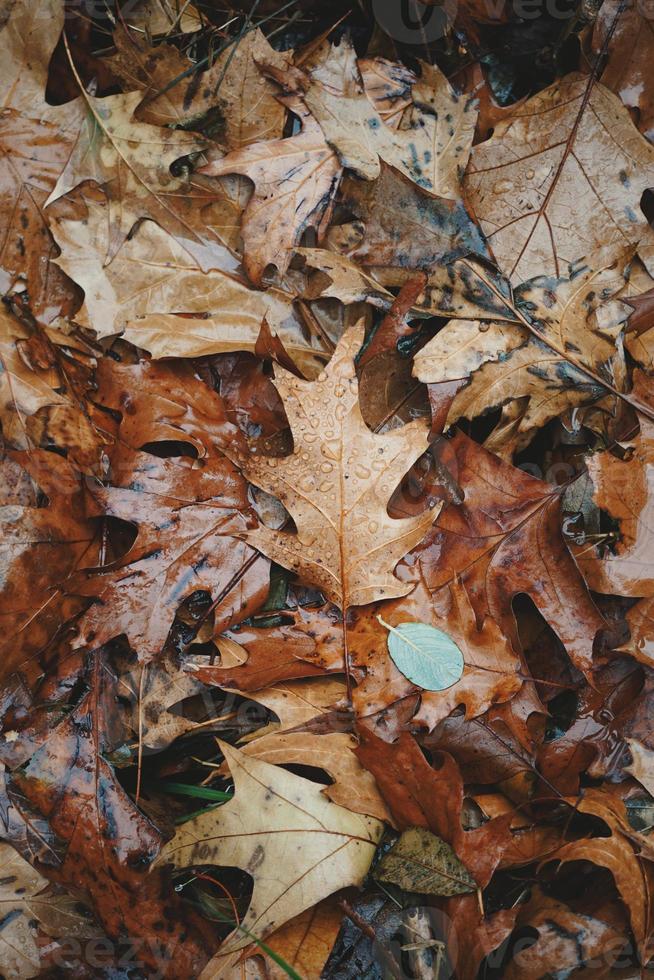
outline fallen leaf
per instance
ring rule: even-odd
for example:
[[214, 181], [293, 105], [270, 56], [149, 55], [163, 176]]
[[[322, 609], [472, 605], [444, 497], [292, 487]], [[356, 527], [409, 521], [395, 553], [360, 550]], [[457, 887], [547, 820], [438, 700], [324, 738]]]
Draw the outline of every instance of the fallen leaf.
[[214, 597], [220, 595], [241, 567], [244, 573], [216, 607], [215, 614], [223, 629], [262, 601], [268, 588], [268, 564], [260, 559], [248, 568], [247, 563], [255, 552], [235, 536], [247, 528], [249, 510], [244, 482], [226, 459], [216, 456], [193, 463], [183, 458], [160, 459], [152, 455], [124, 449], [114, 455], [111, 487], [93, 487], [91, 494], [96, 511], [138, 524], [138, 536], [127, 554], [114, 565], [77, 575], [68, 585], [69, 592], [97, 598], [79, 623], [78, 646], [98, 646], [123, 633], [141, 659], [146, 661], [161, 652], [179, 604], [199, 588], [209, 591]]
[[[479, 221], [502, 271], [516, 284], [542, 274], [559, 278], [565, 268], [602, 245], [637, 243], [644, 233], [647, 222], [639, 206], [642, 193], [654, 180], [654, 150], [635, 129], [626, 110], [607, 87], [573, 73], [528, 100], [509, 118], [498, 123], [490, 139], [473, 148], [465, 180], [466, 197]], [[614, 161], [609, 171], [601, 164], [606, 158]]]
[[475, 891], [476, 883], [450, 846], [428, 830], [416, 827], [405, 831], [384, 856], [374, 872], [374, 876], [379, 880], [397, 885], [405, 891], [448, 897]]
[[1, 642], [3, 673], [6, 677], [17, 668], [26, 668], [31, 658], [45, 648], [66, 620], [78, 613], [84, 604], [77, 599], [65, 595], [66, 580], [80, 568], [97, 560], [98, 546], [95, 527], [84, 515], [79, 476], [68, 462], [59, 455], [42, 450], [33, 450], [28, 453], [15, 453], [14, 458], [31, 476], [48, 498], [48, 503], [41, 505], [10, 505], [2, 507], [0, 512], [3, 528], [1, 553], [2, 585]]
[[142, 222], [134, 235], [120, 247], [108, 265], [109, 217], [105, 206], [89, 202], [88, 215], [81, 227], [78, 220], [55, 220], [53, 231], [63, 254], [56, 261], [84, 290], [86, 301], [74, 319], [94, 331], [101, 338], [122, 332], [127, 340], [159, 357], [179, 356], [190, 357], [235, 350], [254, 350], [264, 319], [300, 366], [314, 368], [321, 349], [305, 339], [292, 306], [292, 297], [280, 290], [259, 291], [250, 288], [238, 275], [214, 269], [205, 273], [173, 237], [151, 221]]
[[171, 165], [181, 157], [197, 152], [204, 147], [204, 141], [191, 134], [155, 126], [136, 120], [134, 114], [143, 97], [140, 91], [98, 98], [81, 89], [86, 108], [72, 150], [54, 188], [45, 203], [46, 207], [85, 181], [94, 181], [104, 189], [109, 202], [108, 252], [104, 258], [107, 262], [114, 256], [139, 218], [150, 217], [187, 243], [200, 240], [194, 228], [189, 225], [184, 212], [185, 181], [171, 174]]
[[[511, 451], [520, 450], [529, 442], [535, 429], [570, 407], [599, 399], [606, 393], [602, 379], [610, 386], [616, 386], [622, 367], [622, 354], [615, 341], [628, 316], [629, 310], [621, 301], [609, 302], [624, 288], [629, 249], [620, 248], [604, 250], [570, 268], [568, 275], [559, 278], [537, 277], [515, 290], [515, 306], [533, 327], [533, 335], [523, 325], [461, 320], [453, 320], [415, 356], [415, 374], [422, 382], [437, 383], [468, 377], [469, 383], [458, 391], [448, 414], [447, 425], [461, 417], [472, 418], [507, 402], [525, 399], [509, 432]], [[595, 377], [583, 373], [582, 367], [588, 368]], [[499, 437], [491, 448], [502, 444]]]
[[[287, 271], [292, 249], [307, 228], [315, 228], [319, 241], [325, 231], [341, 172], [337, 158], [324, 140], [321, 130], [305, 110], [302, 114], [302, 131], [294, 136], [257, 143], [221, 157], [208, 153], [209, 162], [198, 171], [215, 177], [237, 173], [249, 177], [255, 187], [244, 212], [241, 233], [243, 241], [245, 271], [255, 286], [261, 286], [263, 274], [269, 265], [274, 265], [281, 276]], [[300, 113], [302, 107], [294, 106]]]
[[323, 59], [309, 71], [301, 87], [304, 102], [321, 127], [328, 143], [336, 150], [343, 166], [365, 180], [374, 180], [380, 175], [380, 159], [394, 167], [431, 194], [456, 200], [460, 195], [460, 177], [468, 159], [476, 121], [474, 102], [456, 96], [438, 67], [422, 63], [422, 77], [412, 86], [413, 106], [404, 115], [399, 128], [388, 126], [367, 97], [351, 42], [345, 37], [325, 51]]
[[654, 138], [654, 111], [653, 94], [648, 69], [654, 38], [652, 32], [652, 22], [645, 9], [636, 3], [628, 2], [623, 6], [614, 0], [600, 7], [592, 36], [592, 51], [599, 56], [606, 43], [608, 56], [600, 77], [602, 84], [619, 96], [625, 106], [637, 111], [637, 125], [640, 130], [651, 142]]
[[363, 181], [348, 177], [343, 180], [342, 191], [344, 202], [365, 225], [362, 241], [349, 252], [350, 257], [360, 261], [367, 270], [379, 267], [396, 267], [429, 271], [438, 263], [445, 265], [462, 255], [474, 255], [484, 257], [488, 255], [486, 243], [462, 202], [429, 195], [399, 171], [382, 161], [379, 176], [375, 181]]
[[[9, 789], [45, 816], [66, 851], [60, 864], [38, 864], [38, 870], [52, 880], [86, 894], [98, 920], [112, 940], [124, 936], [127, 921], [131, 937], [141, 937], [140, 954], [144, 961], [158, 970], [163, 950], [169, 971], [196, 972], [207, 959], [201, 919], [196, 918], [193, 925], [181, 914], [179, 897], [168, 894], [166, 882], [158, 871], [144, 873], [159, 851], [161, 840], [155, 828], [136, 807], [116, 779], [103, 754], [110, 751], [115, 730], [114, 676], [102, 651], [89, 656], [80, 697], [25, 766], [11, 774]], [[158, 923], [175, 905], [179, 909], [162, 939]]]
[[[157, 94], [156, 89], [166, 87], [162, 76], [159, 86], [151, 85], [152, 96], [146, 97], [138, 115], [146, 121], [162, 125], [171, 123], [207, 127], [215, 140], [228, 151], [240, 149], [259, 141], [282, 138], [286, 109], [276, 97], [279, 90], [262, 70], [262, 66], [272, 66], [280, 71], [287, 69], [292, 62], [292, 52], [278, 52], [273, 49], [260, 29], [256, 28], [223, 49], [209, 69], [199, 73], [190, 61], [187, 67], [193, 69], [188, 78], [183, 78], [167, 91]], [[181, 72], [169, 73], [168, 83]]]
[[342, 608], [368, 603], [380, 598], [405, 594], [409, 589], [398, 582], [391, 573], [396, 563], [424, 534], [435, 518], [434, 510], [401, 522], [390, 518], [385, 507], [402, 474], [427, 447], [426, 424], [417, 420], [384, 436], [371, 433], [361, 417], [353, 359], [362, 342], [362, 328], [351, 328], [342, 338], [326, 370], [315, 382], [306, 382], [278, 368], [276, 372], [276, 385], [284, 402], [295, 441], [293, 456], [263, 459], [235, 455], [248, 480], [280, 498], [298, 526], [298, 534], [261, 528], [247, 534], [247, 539], [275, 561], [300, 572]]
[[319, 787], [298, 776], [254, 759], [221, 742], [221, 748], [229, 765], [235, 785], [235, 799], [208, 814], [196, 817], [182, 825], [171, 842], [161, 852], [160, 861], [170, 861], [180, 868], [217, 862], [249, 870], [255, 882], [250, 906], [240, 925], [223, 944], [211, 965], [219, 966], [221, 958], [249, 944], [251, 934], [262, 938], [336, 890], [351, 884], [360, 884], [368, 871], [383, 825], [375, 819], [355, 814], [326, 800]]
[[389, 630], [387, 643], [390, 656], [398, 669], [413, 683], [428, 691], [439, 691], [447, 689], [459, 681], [464, 671], [464, 658], [457, 644], [443, 631], [423, 623], [403, 622], [391, 628], [379, 617], [382, 625]]

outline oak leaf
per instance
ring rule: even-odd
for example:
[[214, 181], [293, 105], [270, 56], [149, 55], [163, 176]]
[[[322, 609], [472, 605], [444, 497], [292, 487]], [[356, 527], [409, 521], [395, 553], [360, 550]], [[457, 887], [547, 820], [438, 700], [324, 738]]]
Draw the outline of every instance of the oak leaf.
[[288, 68], [292, 60], [292, 51], [278, 52], [273, 49], [260, 29], [256, 28], [223, 49], [210, 68], [199, 74], [196, 69], [188, 78], [183, 78], [167, 91], [157, 94], [157, 88], [161, 89], [177, 76], [175, 72], [166, 79], [160, 77], [158, 86], [153, 78], [150, 83], [151, 96], [147, 96], [137, 115], [146, 121], [160, 125], [201, 125], [227, 151], [237, 150], [257, 142], [282, 138], [287, 109], [276, 97], [279, 88], [267, 77], [261, 66], [272, 66], [280, 71]]
[[181, 868], [202, 864], [232, 865], [247, 870], [254, 877], [254, 889], [248, 910], [240, 925], [247, 933], [237, 928], [226, 940], [212, 963], [218, 965], [222, 957], [248, 945], [251, 935], [261, 939], [306, 909], [344, 886], [360, 884], [368, 871], [383, 825], [373, 818], [359, 815], [326, 800], [319, 786], [284, 770], [247, 756], [221, 741], [221, 748], [229, 765], [235, 787], [235, 799], [208, 814], [198, 816], [186, 822], [161, 852], [160, 861], [170, 861]]
[[175, 238], [151, 221], [142, 222], [133, 236], [121, 246], [108, 264], [110, 230], [107, 209], [101, 204], [88, 201], [88, 214], [84, 221], [65, 219], [53, 221], [53, 232], [62, 252], [56, 263], [85, 291], [85, 302], [75, 318], [78, 323], [95, 330], [100, 338], [123, 332], [126, 340], [158, 357], [192, 357], [236, 350], [255, 350], [264, 319], [300, 366], [315, 365], [314, 348], [319, 354], [321, 349], [305, 338], [292, 306], [292, 296], [277, 289], [262, 291], [251, 289], [238, 274], [214, 269], [205, 273]]
[[246, 695], [252, 700], [263, 705], [277, 715], [278, 721], [258, 729], [242, 740], [241, 748], [245, 755], [277, 765], [295, 764], [302, 765], [309, 758], [313, 767], [323, 769], [334, 781], [323, 790], [329, 799], [353, 811], [388, 820], [389, 814], [372, 778], [361, 766], [354, 752], [357, 744], [354, 737], [344, 729], [343, 719], [348, 717], [344, 702], [347, 692], [345, 683], [340, 679], [325, 677], [292, 680]]
[[619, 523], [619, 537], [603, 554], [578, 547], [577, 561], [591, 588], [598, 592], [641, 597], [654, 597], [654, 571], [651, 558], [653, 545], [652, 524], [654, 520], [654, 423], [641, 416], [639, 434], [633, 441], [632, 454], [626, 459], [622, 459], [607, 451], [592, 455], [588, 461], [588, 471], [594, 487], [594, 502]]
[[165, 459], [124, 448], [113, 453], [112, 486], [91, 488], [90, 493], [96, 513], [115, 516], [139, 525], [137, 538], [127, 554], [112, 565], [78, 574], [67, 586], [71, 593], [97, 598], [80, 622], [76, 646], [97, 646], [123, 633], [141, 659], [148, 660], [161, 652], [179, 604], [200, 588], [217, 596], [244, 565], [243, 575], [215, 609], [216, 619], [223, 629], [247, 615], [265, 596], [268, 586], [268, 568], [265, 559], [246, 565], [254, 553], [238, 536], [254, 521], [247, 502], [245, 482], [224, 457], [214, 456], [193, 462], [183, 457]]
[[26, 861], [9, 844], [1, 843], [0, 848], [0, 857], [3, 874], [0, 886], [0, 910], [4, 924], [0, 937], [0, 968], [4, 975], [24, 980], [40, 975], [41, 969], [38, 935], [39, 928], [51, 936], [59, 936], [67, 939], [93, 936], [97, 931], [92, 921], [80, 911], [80, 904], [71, 895], [47, 893], [48, 881]]
[[[33, 756], [8, 779], [9, 798], [14, 806], [24, 803], [46, 817], [64, 853], [57, 862], [37, 862], [37, 870], [52, 881], [87, 895], [94, 913], [110, 939], [117, 940], [127, 932], [140, 943], [141, 956], [152, 968], [158, 968], [162, 946], [170, 960], [169, 974], [198, 972], [206, 960], [205, 932], [201, 920], [191, 915], [192, 922], [182, 914], [180, 899], [172, 894], [160, 872], [145, 873], [161, 847], [161, 838], [151, 821], [138, 809], [117, 780], [105, 756], [113, 749], [118, 719], [115, 707], [115, 676], [104, 650], [90, 654], [74, 698], [62, 720], [52, 727]], [[177, 907], [169, 933], [159, 941], [157, 924], [171, 907]]]
[[[539, 275], [560, 276], [566, 267], [602, 245], [637, 243], [648, 226], [639, 204], [644, 190], [654, 182], [654, 148], [638, 133], [618, 98], [594, 79], [572, 74], [532, 97], [505, 120], [498, 123], [491, 138], [473, 148], [465, 179], [465, 195], [479, 221], [501, 269], [515, 284]], [[613, 161], [610, 169], [604, 165], [607, 159]]]
[[[629, 248], [605, 249], [571, 267], [567, 276], [537, 277], [514, 290], [515, 309], [533, 326], [533, 333], [518, 323], [452, 320], [415, 357], [415, 375], [423, 382], [434, 383], [468, 378], [468, 384], [458, 391], [447, 416], [447, 425], [462, 417], [471, 418], [511, 401], [524, 400], [509, 431], [512, 451], [523, 448], [537, 429], [568, 408], [601, 398], [606, 392], [601, 379], [611, 386], [619, 385], [624, 357], [616, 341], [629, 315], [629, 307], [621, 301], [610, 302], [625, 286], [625, 268], [630, 256]], [[581, 368], [587, 367], [596, 377], [586, 374]]]
[[319, 241], [325, 233], [341, 171], [338, 159], [326, 142], [318, 125], [301, 105], [294, 101], [291, 107], [301, 115], [302, 131], [288, 138], [259, 142], [219, 157], [214, 153], [208, 153], [209, 162], [199, 169], [199, 173], [216, 177], [231, 174], [245, 174], [254, 184], [253, 193], [243, 213], [241, 232], [244, 255], [244, 268], [251, 281], [261, 287], [263, 274], [269, 265], [275, 265], [280, 274], [285, 273], [290, 262], [292, 246], [298, 243], [306, 228], [315, 228]]
[[428, 448], [427, 423], [419, 420], [380, 436], [367, 429], [361, 414], [353, 360], [364, 338], [361, 326], [345, 332], [327, 368], [315, 382], [306, 382], [279, 368], [276, 372], [276, 385], [284, 403], [295, 442], [292, 456], [262, 459], [238, 453], [235, 458], [250, 482], [279, 497], [295, 521], [298, 534], [261, 528], [247, 533], [247, 540], [274, 560], [299, 572], [343, 609], [384, 598], [406, 594], [411, 588], [400, 584], [391, 572], [401, 557], [422, 538], [437, 514], [432, 509], [402, 522], [388, 517], [387, 503], [406, 469]]
[[136, 120], [134, 114], [142, 98], [141, 91], [98, 98], [81, 89], [86, 108], [66, 164], [46, 202], [46, 207], [85, 181], [94, 181], [104, 189], [109, 202], [109, 223], [107, 261], [114, 256], [139, 218], [150, 217], [187, 243], [189, 250], [202, 239], [189, 223], [185, 213], [185, 182], [171, 174], [171, 165], [180, 158], [201, 150], [205, 144], [203, 140], [191, 134], [155, 126]]
[[324, 56], [309, 72], [302, 87], [304, 102], [320, 125], [327, 141], [338, 152], [342, 165], [363, 179], [374, 180], [380, 175], [380, 159], [393, 166], [429, 193], [456, 200], [460, 195], [460, 177], [468, 160], [476, 119], [476, 105], [470, 100], [457, 97], [438, 68], [423, 63], [421, 79], [412, 87], [413, 103], [406, 111], [397, 129], [387, 125], [366, 95], [351, 41], [345, 36], [338, 44], [325, 49]]
[[363, 237], [348, 254], [369, 270], [378, 267], [398, 267], [402, 269], [420, 269], [430, 272], [437, 263], [448, 264], [462, 255], [488, 256], [488, 250], [482, 235], [461, 201], [431, 196], [399, 171], [382, 161], [379, 176], [373, 181], [363, 181], [350, 177], [345, 178], [342, 185], [343, 202], [365, 225]]
[[654, 43], [652, 23], [647, 10], [637, 3], [628, 1], [623, 7], [617, 0], [611, 0], [600, 7], [592, 36], [592, 49], [597, 58], [604, 54], [603, 47], [608, 43], [607, 56], [600, 78], [603, 85], [619, 96], [625, 106], [637, 111], [637, 126], [650, 141], [654, 140], [654, 94], [649, 71]]

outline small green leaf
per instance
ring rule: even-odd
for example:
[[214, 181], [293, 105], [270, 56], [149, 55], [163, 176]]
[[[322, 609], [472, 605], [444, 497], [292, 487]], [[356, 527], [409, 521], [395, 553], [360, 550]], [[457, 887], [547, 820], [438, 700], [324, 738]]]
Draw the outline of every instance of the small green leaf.
[[435, 691], [445, 690], [459, 681], [463, 673], [464, 659], [460, 649], [446, 633], [434, 627], [418, 622], [409, 622], [390, 627], [379, 615], [378, 620], [389, 632], [387, 641], [389, 653], [395, 665], [408, 680], [426, 690]]
[[382, 859], [374, 873], [375, 878], [398, 886], [405, 891], [447, 897], [474, 892], [478, 886], [465, 866], [459, 859], [449, 844], [426, 829], [416, 827], [405, 831]]

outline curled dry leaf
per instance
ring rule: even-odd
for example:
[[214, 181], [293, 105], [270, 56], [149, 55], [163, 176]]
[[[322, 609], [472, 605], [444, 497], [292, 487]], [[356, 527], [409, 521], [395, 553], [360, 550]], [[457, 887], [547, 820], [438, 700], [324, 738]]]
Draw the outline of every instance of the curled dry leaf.
[[362, 882], [371, 863], [383, 826], [378, 820], [353, 813], [327, 800], [318, 785], [284, 770], [252, 758], [221, 742], [221, 748], [229, 765], [235, 787], [234, 799], [210, 813], [195, 817], [181, 826], [171, 842], [162, 850], [160, 861], [169, 861], [182, 868], [202, 864], [232, 865], [249, 871], [254, 879], [254, 889], [248, 912], [238, 927], [223, 944], [211, 964], [218, 968], [222, 958], [248, 945], [252, 934], [262, 938], [337, 889]]
[[[648, 226], [639, 204], [644, 190], [654, 182], [654, 148], [638, 133], [621, 103], [603, 84], [572, 74], [531, 98], [507, 119], [498, 123], [491, 138], [473, 148], [465, 180], [466, 197], [481, 225], [501, 269], [515, 284], [540, 275], [559, 277], [565, 268], [601, 245], [638, 242]], [[604, 166], [605, 159], [612, 159], [611, 169]]]

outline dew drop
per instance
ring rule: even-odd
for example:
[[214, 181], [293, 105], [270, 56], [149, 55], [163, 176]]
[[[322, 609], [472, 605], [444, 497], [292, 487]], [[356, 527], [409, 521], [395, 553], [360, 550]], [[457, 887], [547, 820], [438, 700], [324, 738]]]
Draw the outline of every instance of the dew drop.
[[494, 184], [492, 189], [494, 194], [503, 194], [508, 192], [513, 189], [514, 183], [510, 180], [504, 179], [498, 181]]

